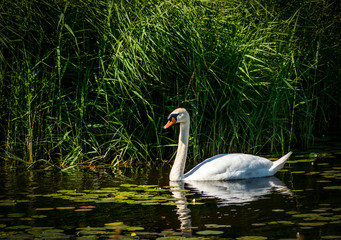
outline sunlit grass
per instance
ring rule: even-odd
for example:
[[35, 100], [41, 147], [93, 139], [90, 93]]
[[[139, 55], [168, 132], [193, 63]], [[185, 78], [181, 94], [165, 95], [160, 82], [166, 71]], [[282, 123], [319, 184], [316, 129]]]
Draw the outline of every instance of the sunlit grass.
[[[328, 110], [335, 105], [335, 83], [332, 77], [339, 70], [329, 67], [337, 62], [337, 58], [325, 58], [333, 51], [337, 51], [334, 38], [327, 38], [323, 33], [331, 35], [334, 28], [333, 5], [325, 5], [322, 1], [315, 5], [303, 5], [298, 9], [292, 10], [290, 5], [282, 6], [245, 1], [212, 2], [198, 1], [100, 1], [95, 2], [5, 1], [1, 6], [1, 61], [1, 139], [2, 156], [7, 164], [14, 162], [54, 165], [64, 168], [76, 166], [81, 163], [90, 165], [105, 162], [114, 166], [171, 157], [172, 149], [165, 147], [177, 139], [173, 133], [163, 131], [162, 127], [170, 111], [177, 107], [185, 107], [190, 112], [192, 123], [190, 156], [196, 160], [218, 153], [235, 151], [254, 153], [265, 152], [278, 153], [286, 151], [296, 144], [307, 145], [313, 140], [315, 130], [324, 130], [324, 123], [332, 118]], [[331, 17], [316, 29], [311, 29], [311, 16], [318, 22], [328, 13]], [[321, 4], [325, 12], [319, 13]]]

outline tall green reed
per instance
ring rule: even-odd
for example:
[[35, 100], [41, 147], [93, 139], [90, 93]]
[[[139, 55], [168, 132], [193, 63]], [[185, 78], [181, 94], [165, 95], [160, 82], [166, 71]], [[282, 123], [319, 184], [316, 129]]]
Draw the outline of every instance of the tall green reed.
[[[337, 69], [329, 66], [338, 62], [337, 58], [329, 59], [324, 55], [337, 49], [329, 38], [329, 49], [323, 32], [331, 34], [335, 31], [332, 4], [318, 3], [330, 17], [320, 14], [319, 10], [309, 3], [301, 5], [298, 10], [289, 4], [267, 1], [218, 1], [214, 2], [192, 1], [88, 1], [76, 2], [60, 1], [5, 1], [1, 7], [1, 60], [1, 129], [3, 156], [7, 165], [20, 161], [33, 165], [41, 163], [54, 165], [64, 168], [74, 167], [81, 163], [88, 164], [109, 163], [113, 165], [130, 164], [171, 157], [173, 148], [166, 147], [176, 141], [176, 129], [174, 135], [161, 129], [166, 117], [177, 106], [185, 107], [190, 111], [192, 119], [190, 157], [196, 160], [216, 153], [237, 151], [257, 153], [284, 152], [300, 143], [309, 144], [325, 121], [331, 119], [329, 112], [331, 102], [337, 102], [334, 89], [337, 84], [332, 80]], [[321, 20], [322, 16], [329, 21], [317, 29], [311, 29], [312, 19]]]

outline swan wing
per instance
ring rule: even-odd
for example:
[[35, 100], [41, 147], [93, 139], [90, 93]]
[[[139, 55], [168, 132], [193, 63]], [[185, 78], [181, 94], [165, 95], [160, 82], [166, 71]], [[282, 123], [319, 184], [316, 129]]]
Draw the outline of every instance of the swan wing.
[[185, 180], [220, 180], [243, 179], [261, 177], [270, 176], [274, 174], [268, 171], [273, 166], [273, 162], [265, 158], [248, 154], [243, 154], [236, 153], [232, 154], [223, 154], [214, 156], [205, 160], [186, 173], [184, 177]]

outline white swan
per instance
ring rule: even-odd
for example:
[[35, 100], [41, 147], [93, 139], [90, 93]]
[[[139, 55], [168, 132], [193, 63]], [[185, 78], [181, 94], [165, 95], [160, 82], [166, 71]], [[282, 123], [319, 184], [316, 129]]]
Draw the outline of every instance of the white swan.
[[185, 174], [184, 173], [188, 147], [190, 121], [190, 117], [187, 111], [183, 108], [178, 108], [171, 113], [168, 117], [168, 121], [164, 128], [165, 129], [176, 123], [180, 123], [180, 129], [178, 147], [176, 157], [169, 177], [171, 181], [192, 180], [221, 180], [244, 179], [262, 177], [272, 176], [283, 167], [286, 161], [293, 152], [290, 152], [273, 162], [265, 158], [248, 154], [237, 153], [216, 155], [203, 161]]

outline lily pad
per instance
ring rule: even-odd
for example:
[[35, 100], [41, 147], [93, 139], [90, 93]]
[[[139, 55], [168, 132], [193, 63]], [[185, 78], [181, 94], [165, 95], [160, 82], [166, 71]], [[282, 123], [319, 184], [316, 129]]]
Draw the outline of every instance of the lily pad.
[[265, 223], [252, 223], [251, 225], [256, 227], [260, 227], [268, 225]]
[[124, 223], [122, 222], [113, 222], [111, 223], [106, 223], [105, 226], [117, 226], [124, 225]]
[[59, 190], [56, 192], [62, 193], [66, 193], [66, 194], [70, 193], [74, 193], [77, 191], [75, 190], [71, 190], [61, 189], [63, 190]]
[[230, 225], [226, 225], [212, 224], [205, 224], [205, 227], [208, 228], [228, 228], [232, 226]]
[[286, 210], [282, 209], [272, 209], [272, 212], [284, 212]]
[[33, 215], [32, 218], [44, 218], [48, 216], [45, 215]]
[[268, 237], [260, 236], [244, 236], [236, 238], [238, 240], [266, 240], [267, 238]]
[[125, 230], [130, 231], [141, 231], [145, 229], [143, 227], [139, 227], [135, 226], [137, 227], [129, 227]]
[[300, 213], [296, 211], [295, 211], [288, 211], [285, 213], [291, 215], [298, 214]]
[[30, 226], [24, 225], [17, 225], [15, 226], [10, 226], [5, 229], [10, 230], [17, 230], [26, 229], [30, 228]]
[[139, 185], [133, 184], [122, 184], [119, 186], [124, 187], [129, 187], [127, 188], [132, 187], [136, 187]]
[[224, 233], [223, 231], [213, 230], [202, 230], [204, 231], [200, 231], [196, 232], [196, 234], [203, 235], [220, 235]]
[[3, 200], [0, 201], [0, 206], [15, 206], [16, 204], [15, 200], [7, 199]]
[[139, 187], [146, 188], [155, 188], [159, 186], [157, 185], [139, 185]]
[[330, 190], [341, 190], [341, 186], [327, 186], [323, 187], [323, 189]]
[[53, 208], [37, 208], [34, 210], [39, 211], [50, 211], [55, 209]]
[[315, 219], [319, 217], [321, 215], [314, 213], [307, 213], [303, 214], [296, 214], [292, 215], [293, 217], [300, 218], [311, 218]]
[[270, 225], [275, 225], [279, 223], [276, 221], [272, 221], [267, 223]]
[[18, 203], [27, 203], [32, 201], [25, 199], [21, 199], [16, 201]]
[[302, 159], [296, 161], [298, 162], [313, 162], [317, 160], [315, 158], [311, 158], [309, 159]]
[[92, 209], [88, 209], [84, 208], [86, 209], [76, 209], [73, 211], [78, 212], [89, 212], [94, 210]]
[[72, 206], [71, 206], [69, 207], [56, 207], [57, 210], [72, 210], [76, 208]]
[[6, 216], [13, 218], [20, 218], [24, 216], [26, 214], [24, 213], [10, 213]]
[[295, 223], [291, 221], [278, 221], [279, 224], [288, 225], [292, 225]]
[[314, 227], [317, 226], [323, 226], [329, 223], [325, 222], [301, 222], [303, 223], [298, 223], [299, 225], [304, 226]]

